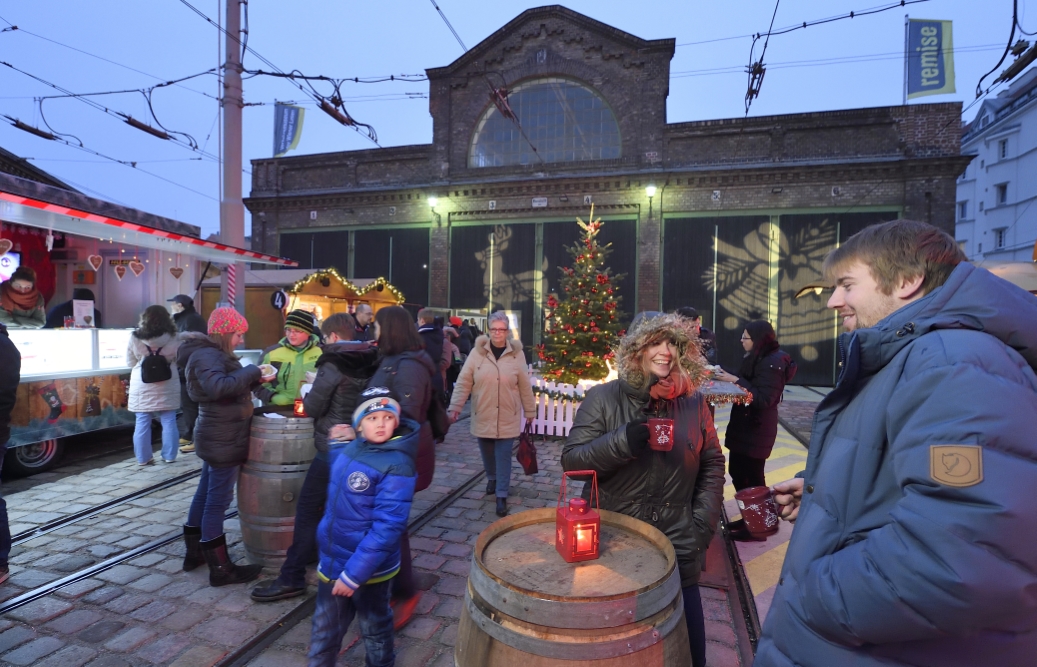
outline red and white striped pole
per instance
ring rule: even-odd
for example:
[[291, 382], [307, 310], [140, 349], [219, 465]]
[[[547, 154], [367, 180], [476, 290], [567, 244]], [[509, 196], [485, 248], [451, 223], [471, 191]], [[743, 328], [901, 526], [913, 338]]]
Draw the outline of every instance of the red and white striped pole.
[[227, 268], [227, 301], [231, 304], [236, 307], [237, 303], [236, 297], [237, 293], [236, 285], [237, 279], [237, 264], [230, 264]]

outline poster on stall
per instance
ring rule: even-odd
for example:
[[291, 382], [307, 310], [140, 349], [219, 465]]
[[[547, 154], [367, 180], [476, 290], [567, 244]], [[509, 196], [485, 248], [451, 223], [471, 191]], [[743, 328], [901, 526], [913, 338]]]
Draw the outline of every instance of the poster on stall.
[[32, 380], [18, 384], [15, 406], [11, 414], [11, 434], [8, 447], [21, 446], [52, 439], [134, 423], [134, 414], [127, 410], [127, 394], [130, 375], [126, 373], [104, 375], [100, 374], [81, 377]]
[[73, 300], [73, 312], [76, 327], [91, 327], [95, 326], [94, 317], [94, 301], [90, 300]]

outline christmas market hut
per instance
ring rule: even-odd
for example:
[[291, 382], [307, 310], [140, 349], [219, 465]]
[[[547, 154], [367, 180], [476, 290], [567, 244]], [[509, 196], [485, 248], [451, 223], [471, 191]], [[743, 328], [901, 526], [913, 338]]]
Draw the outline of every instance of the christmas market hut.
[[[342, 312], [353, 313], [359, 304], [368, 304], [376, 313], [381, 307], [403, 304], [405, 295], [384, 278], [344, 278], [333, 268], [324, 269], [248, 270], [245, 275], [246, 303], [246, 317], [250, 324], [245, 346], [251, 349], [263, 349], [276, 343], [283, 335], [284, 316], [292, 310], [301, 309], [313, 313], [319, 322], [331, 315]], [[201, 312], [206, 317], [214, 309], [219, 298], [219, 277], [203, 282]], [[277, 317], [270, 317], [274, 311], [279, 311]]]

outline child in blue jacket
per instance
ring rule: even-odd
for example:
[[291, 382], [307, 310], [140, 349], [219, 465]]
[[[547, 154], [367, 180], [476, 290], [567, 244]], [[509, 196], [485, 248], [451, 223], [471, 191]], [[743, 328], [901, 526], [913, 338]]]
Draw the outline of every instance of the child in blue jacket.
[[319, 583], [313, 620], [309, 658], [310, 667], [333, 667], [345, 636], [354, 616], [358, 616], [366, 648], [367, 665], [371, 667], [392, 667], [394, 660], [393, 616], [389, 604], [392, 578], [400, 569], [400, 537], [406, 529], [416, 482], [416, 459], [420, 425], [411, 420], [400, 418], [400, 405], [385, 387], [372, 387], [362, 392], [352, 423], [358, 437], [341, 448], [333, 448], [330, 481], [324, 514], [317, 533], [320, 557], [318, 569]]

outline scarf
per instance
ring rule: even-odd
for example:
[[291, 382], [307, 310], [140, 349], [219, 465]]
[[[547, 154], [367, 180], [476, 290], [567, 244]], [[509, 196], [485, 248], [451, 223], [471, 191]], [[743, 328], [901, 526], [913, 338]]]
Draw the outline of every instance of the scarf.
[[10, 281], [0, 284], [0, 307], [9, 312], [13, 312], [16, 309], [28, 312], [34, 311], [38, 306], [40, 295], [36, 287], [27, 293], [19, 293], [12, 288]]
[[678, 386], [668, 375], [666, 378], [661, 378], [654, 384], [650, 388], [650, 396], [656, 400], [664, 400], [668, 401], [677, 398], [677, 394]]

